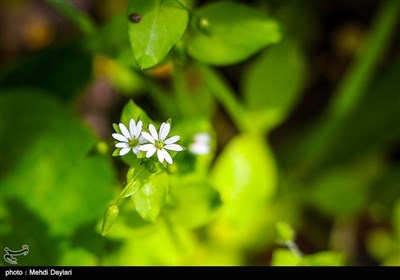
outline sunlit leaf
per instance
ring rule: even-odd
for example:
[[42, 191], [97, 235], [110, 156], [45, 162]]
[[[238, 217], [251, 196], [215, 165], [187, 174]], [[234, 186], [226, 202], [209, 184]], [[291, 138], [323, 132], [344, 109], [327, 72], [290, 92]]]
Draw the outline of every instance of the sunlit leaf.
[[148, 181], [144, 183], [143, 187], [133, 195], [131, 197], [135, 204], [136, 209], [140, 216], [144, 219], [151, 222], [156, 222], [161, 210], [164, 206], [169, 187], [168, 176], [166, 172], [162, 172], [150, 177]]
[[295, 255], [287, 249], [276, 249], [273, 253], [271, 264], [273, 266], [299, 266], [302, 259]]
[[196, 243], [190, 231], [172, 224], [172, 228], [162, 219], [156, 224], [146, 224], [139, 227], [130, 227], [131, 215], [122, 222], [115, 225], [115, 228], [109, 233], [108, 237], [115, 241], [123, 242], [121, 247], [117, 250], [106, 255], [102, 259], [103, 265], [114, 266], [150, 266], [159, 265], [163, 266], [168, 265], [189, 265], [192, 263], [194, 254], [197, 253]]
[[169, 210], [170, 215], [173, 222], [189, 227], [198, 227], [205, 224], [215, 217], [216, 210], [217, 210], [221, 203], [219, 195], [213, 187], [209, 185], [206, 181], [194, 180], [189, 181], [182, 178], [177, 178], [177, 185], [173, 185], [171, 189], [171, 200]]
[[276, 43], [280, 40], [281, 36], [278, 24], [266, 16], [260, 11], [241, 4], [225, 1], [220, 1], [206, 5], [195, 12], [190, 25], [191, 31], [187, 40], [187, 49], [189, 54], [196, 59], [204, 63], [215, 65], [227, 65], [240, 62], [270, 44]]
[[313, 266], [343, 266], [344, 264], [342, 255], [339, 253], [330, 251], [326, 251], [324, 252], [320, 252], [310, 255], [305, 256], [303, 260], [302, 261], [302, 265]]
[[264, 214], [265, 206], [272, 198], [276, 187], [276, 168], [274, 159], [267, 145], [261, 136], [245, 134], [235, 137], [225, 148], [218, 158], [211, 173], [212, 183], [220, 193], [223, 204], [220, 211], [219, 219], [216, 220], [213, 232], [217, 238], [229, 244], [243, 246], [248, 243], [254, 242], [260, 227], [262, 227], [261, 218]]
[[135, 15], [136, 20], [129, 21], [129, 28], [128, 32], [135, 60], [139, 67], [146, 69], [154, 66], [162, 61], [173, 46], [182, 36], [188, 24], [188, 11], [185, 2], [180, 0], [158, 0], [151, 1], [138, 0], [131, 1], [128, 10], [130, 16]]
[[295, 233], [292, 227], [288, 224], [284, 222], [279, 222], [277, 223], [276, 224], [276, 228], [278, 235], [279, 240], [282, 242], [290, 241], [294, 239], [295, 235]]

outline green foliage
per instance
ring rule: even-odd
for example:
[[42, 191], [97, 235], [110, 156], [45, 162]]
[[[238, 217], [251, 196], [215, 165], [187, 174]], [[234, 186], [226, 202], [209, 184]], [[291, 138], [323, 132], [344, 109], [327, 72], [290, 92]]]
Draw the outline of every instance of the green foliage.
[[243, 91], [247, 104], [253, 115], [252, 115], [261, 125], [261, 129], [265, 128], [270, 129], [281, 123], [286, 117], [299, 98], [304, 81], [306, 71], [304, 58], [300, 50], [295, 41], [286, 39], [278, 44], [264, 51], [261, 57], [253, 63], [245, 73], [243, 80]]
[[195, 228], [206, 225], [215, 218], [216, 212], [221, 204], [219, 194], [210, 184], [205, 181], [185, 180], [180, 178], [172, 188], [170, 194], [169, 208], [167, 210], [171, 217], [171, 221], [189, 228]]
[[262, 12], [244, 5], [227, 1], [222, 1], [207, 5], [197, 10], [191, 19], [189, 36], [187, 44], [187, 52], [194, 58], [204, 63], [215, 65], [227, 65], [237, 63], [247, 58], [268, 45], [278, 42], [281, 38], [279, 26], [276, 22], [265, 16]]
[[165, 203], [166, 198], [168, 191], [169, 184], [168, 179], [168, 175], [164, 172], [152, 175], [139, 191], [132, 196], [132, 199], [135, 204], [136, 209], [140, 216], [144, 219], [151, 222], [156, 222], [159, 215]]
[[[64, 46], [58, 47], [43, 51], [21, 61], [5, 71], [0, 76], [0, 85], [3, 89], [8, 88], [12, 89], [16, 84], [20, 87], [29, 87], [46, 90], [50, 93], [57, 96], [61, 99], [68, 100], [78, 91], [82, 89], [90, 81], [91, 75], [91, 55], [78, 44], [69, 44]], [[68, 83], [64, 82], [67, 78]], [[43, 71], [46, 71], [44, 76]]]
[[[45, 5], [22, 4], [13, 10], [22, 21], [4, 25], [4, 46], [6, 66], [0, 76], [0, 167], [0, 246], [17, 249], [23, 244], [29, 245], [30, 253], [17, 259], [20, 265], [107, 265], [226, 265], [335, 266], [363, 264], [399, 265], [400, 221], [398, 142], [400, 138], [398, 91], [397, 81], [400, 73], [400, 63], [390, 45], [400, 6], [396, 1], [384, 1], [372, 20], [342, 26], [343, 21], [330, 17], [329, 27], [320, 20], [330, 13], [315, 4], [301, 5], [292, 1], [257, 2], [233, 1], [135, 0], [131, 1], [99, 1], [88, 6], [96, 21], [77, 6], [59, 1], [46, 1]], [[36, 23], [37, 10], [27, 16], [19, 13], [19, 9], [43, 9], [47, 3], [68, 20], [55, 23], [43, 12]], [[143, 123], [140, 139], [131, 131], [129, 125], [132, 120]], [[168, 145], [165, 140], [174, 135], [175, 146], [169, 146], [167, 161], [162, 159]], [[359, 5], [350, 1], [347, 5], [352, 12]], [[15, 30], [22, 31], [12, 40], [7, 40]], [[121, 149], [130, 148], [127, 154], [120, 157]], [[112, 130], [125, 136], [112, 136]], [[35, 46], [41, 50], [30, 55]], [[20, 60], [19, 53], [28, 54]]]
[[343, 265], [343, 258], [341, 254], [336, 252], [328, 251], [320, 252], [313, 254], [307, 255], [303, 255], [293, 240], [295, 233], [288, 223], [279, 222], [276, 224], [276, 228], [279, 240], [284, 243], [287, 247], [287, 249], [278, 248], [273, 252], [271, 264], [273, 266], [339, 266]]
[[175, 1], [171, 0], [159, 1], [131, 1], [128, 10], [128, 15], [136, 14], [141, 17], [139, 22], [129, 21], [128, 33], [135, 60], [138, 66], [142, 69], [146, 69], [154, 66], [161, 62], [174, 45], [182, 36], [188, 24], [188, 12], [184, 1]]
[[325, 252], [321, 252], [307, 256], [305, 257], [303, 262], [305, 265], [312, 266], [342, 266], [343, 264], [343, 259], [341, 255], [341, 254], [335, 252], [327, 251]]
[[[64, 246], [78, 229], [87, 224], [95, 222], [101, 218], [105, 205], [113, 196], [112, 184], [114, 180], [114, 171], [107, 159], [101, 156], [88, 156], [89, 151], [96, 141], [91, 133], [55, 99], [44, 92], [21, 88], [2, 92], [0, 97], [1, 111], [1, 121], [0, 140], [2, 144], [1, 155], [1, 205], [7, 209], [1, 216], [1, 247], [17, 248], [21, 246], [21, 242], [28, 244], [30, 249], [29, 257], [19, 260], [22, 265], [57, 265], [64, 254], [69, 254], [69, 250]], [[81, 257], [79, 264], [86, 264]]]
[[274, 266], [296, 266], [300, 265], [301, 261], [301, 258], [293, 254], [287, 249], [278, 249], [274, 251], [272, 258], [271, 265]]
[[216, 223], [216, 228], [223, 228], [226, 233], [221, 233], [223, 240], [229, 244], [242, 246], [245, 244], [254, 242], [254, 238], [259, 231], [258, 230], [262, 225], [261, 220], [264, 207], [266, 203], [271, 200], [275, 192], [276, 184], [276, 168], [274, 160], [268, 147], [261, 137], [257, 135], [240, 135], [233, 139], [225, 148], [222, 153], [218, 158], [211, 172], [211, 179], [214, 186], [220, 193], [223, 204], [221, 208], [220, 216]]
[[367, 199], [367, 194], [366, 190], [368, 177], [363, 174], [358, 175], [354, 172], [349, 172], [346, 170], [333, 170], [327, 174], [323, 174], [317, 178], [317, 180], [309, 196], [312, 202], [316, 204], [319, 208], [327, 213], [335, 215], [338, 214], [351, 214], [356, 212], [363, 207]]
[[295, 236], [295, 232], [294, 231], [289, 224], [283, 222], [279, 222], [276, 224], [276, 228], [278, 235], [278, 237], [281, 242], [284, 242], [293, 240]]
[[[1, 153], [2, 162], [8, 162], [7, 166], [2, 167], [2, 194], [6, 197], [18, 199], [37, 214], [48, 225], [50, 234], [71, 234], [77, 227], [102, 215], [104, 207], [100, 206], [111, 198], [112, 192], [110, 185], [113, 179], [113, 173], [106, 159], [99, 157], [88, 158], [87, 154], [95, 141], [92, 135], [55, 100], [40, 92], [21, 89], [2, 93], [1, 97], [2, 111], [2, 128], [0, 138], [3, 147]], [[15, 118], [16, 110], [20, 114]], [[92, 196], [95, 190], [97, 196]]]

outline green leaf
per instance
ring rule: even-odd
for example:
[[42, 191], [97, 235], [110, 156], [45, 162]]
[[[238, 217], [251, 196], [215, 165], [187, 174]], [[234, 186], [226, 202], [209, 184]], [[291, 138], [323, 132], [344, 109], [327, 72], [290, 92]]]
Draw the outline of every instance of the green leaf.
[[162, 219], [156, 224], [145, 223], [139, 227], [131, 227], [132, 214], [125, 219], [125, 223], [120, 223], [116, 224], [114, 229], [109, 233], [108, 237], [120, 242], [122, 246], [113, 252], [110, 252], [102, 257], [102, 264], [108, 266], [147, 266], [162, 265], [160, 266], [170, 265], [175, 266], [189, 264], [194, 258], [197, 251], [195, 245], [192, 234], [187, 229], [176, 227], [172, 230]]
[[132, 161], [131, 167], [129, 169], [127, 173], [127, 184], [121, 193], [120, 192], [119, 198], [125, 198], [130, 196], [136, 193], [143, 185], [149, 178], [152, 175], [145, 166], [147, 162], [147, 160], [145, 164], [140, 160], [134, 160], [136, 161]]
[[301, 262], [301, 258], [295, 255], [287, 249], [276, 249], [273, 253], [271, 264], [271, 266], [299, 266]]
[[215, 100], [208, 85], [203, 72], [197, 63], [187, 64], [185, 68], [178, 65], [174, 65], [173, 82], [177, 105], [185, 119], [189, 117], [199, 116], [211, 118], [214, 114]]
[[399, 108], [398, 103], [398, 88], [395, 86], [398, 82], [398, 78], [400, 74], [400, 60], [398, 59], [385, 66], [385, 71], [380, 72], [365, 92], [357, 100], [357, 104], [352, 104], [352, 110], [346, 113], [342, 118], [334, 119], [323, 116], [307, 130], [305, 135], [298, 135], [303, 138], [293, 137], [294, 145], [290, 148], [286, 150], [291, 152], [287, 156], [292, 158], [291, 160], [301, 160], [307, 163], [311, 163], [316, 167], [322, 169], [331, 168], [351, 162], [373, 151], [386, 150], [388, 146], [392, 145], [397, 142], [400, 137], [400, 127], [398, 124]]
[[302, 264], [312, 266], [343, 266], [344, 264], [342, 255], [339, 253], [330, 251], [326, 251], [324, 252], [319, 252], [315, 254], [305, 256], [303, 260], [302, 259]]
[[124, 106], [121, 116], [120, 121], [127, 126], [129, 126], [130, 119], [134, 119], [136, 123], [140, 120], [142, 120], [143, 124], [143, 128], [146, 129], [150, 123], [154, 123], [148, 116], [144, 110], [142, 109], [131, 100]]
[[[129, 40], [128, 34], [125, 32], [126, 28], [126, 14], [121, 14], [116, 16], [115, 16], [106, 22], [97, 32], [90, 36], [84, 41], [85, 47], [89, 50], [94, 53], [99, 53], [106, 54], [108, 57], [117, 58], [123, 53], [129, 54], [132, 62], [133, 57]], [[116, 32], [117, 29], [120, 32]]]
[[295, 236], [295, 233], [293, 229], [289, 224], [283, 222], [280, 222], [276, 223], [276, 229], [278, 234], [278, 238], [279, 238], [281, 242], [284, 242], [293, 240]]
[[136, 12], [140, 17], [140, 21], [136, 22], [129, 21], [129, 28], [128, 32], [135, 60], [140, 68], [145, 69], [152, 67], [161, 62], [173, 46], [182, 36], [188, 24], [188, 12], [184, 1], [161, 0], [157, 1], [131, 1], [128, 10], [129, 16]]
[[368, 197], [367, 182], [371, 179], [363, 173], [357, 174], [354, 170], [342, 169], [338, 169], [336, 170], [331, 170], [318, 176], [315, 181], [311, 186], [311, 191], [308, 195], [308, 199], [311, 199], [312, 203], [329, 215], [346, 214], [354, 213], [361, 209], [365, 204]]
[[276, 187], [276, 167], [275, 162], [270, 150], [262, 136], [249, 134], [245, 134], [236, 137], [227, 145], [218, 158], [211, 173], [211, 177], [212, 183], [221, 195], [222, 203], [221, 212], [215, 226], [215, 231], [221, 232], [222, 238], [230, 246], [244, 246], [250, 243], [255, 242], [265, 216], [265, 207], [272, 198]]
[[168, 191], [169, 185], [167, 172], [161, 172], [150, 177], [148, 181], [144, 183], [143, 187], [137, 192], [131, 196], [135, 204], [136, 209], [140, 216], [144, 219], [151, 222], [156, 222], [162, 208], [163, 208]]
[[276, 43], [280, 40], [281, 36], [278, 24], [274, 21], [265, 16], [262, 12], [244, 5], [232, 2], [222, 1], [207, 5], [196, 11], [190, 24], [191, 30], [187, 42], [187, 52], [194, 58], [204, 63], [215, 65], [227, 65], [237, 63], [246, 59], [258, 51], [270, 44]]
[[390, 234], [387, 230], [381, 228], [381, 229], [378, 228], [373, 230], [369, 232], [366, 241], [366, 246], [368, 250], [369, 253], [376, 259], [380, 261], [386, 257], [392, 248], [393, 246]]
[[233, 138], [220, 155], [216, 162], [211, 175], [216, 188], [220, 191], [224, 202], [239, 201], [243, 201], [246, 199], [251, 199], [262, 200], [271, 198], [275, 191], [276, 175], [276, 169], [274, 160], [270, 151], [264, 139], [260, 135], [244, 134]]
[[171, 205], [168, 210], [169, 216], [173, 222], [190, 228], [198, 227], [204, 225], [216, 216], [215, 214], [221, 203], [219, 193], [208, 183], [204, 180], [185, 180], [181, 177], [178, 177], [175, 183], [171, 189]]
[[[114, 173], [110, 163], [104, 156], [87, 156], [96, 142], [92, 134], [69, 112], [54, 98], [41, 92], [20, 89], [4, 92], [0, 96], [0, 100], [2, 116], [1, 120], [0, 141], [2, 146], [0, 150], [2, 179], [1, 183], [2, 199], [14, 199], [19, 201], [45, 224], [49, 233], [56, 235], [70, 234], [80, 225], [102, 218], [104, 207], [113, 196]], [[24, 220], [19, 222], [24, 225]]]
[[137, 192], [140, 188], [142, 186], [139, 180], [131, 179], [133, 180], [130, 180], [124, 189], [122, 193], [121, 191], [120, 197], [122, 198], [125, 198], [130, 196]]
[[242, 81], [242, 92], [244, 93], [247, 105], [254, 115], [252, 119], [256, 119], [262, 127], [271, 129], [283, 121], [290, 110], [296, 103], [299, 99], [305, 76], [305, 60], [299, 48], [295, 42], [290, 40], [283, 40], [282, 42], [265, 50], [261, 56], [245, 71]]

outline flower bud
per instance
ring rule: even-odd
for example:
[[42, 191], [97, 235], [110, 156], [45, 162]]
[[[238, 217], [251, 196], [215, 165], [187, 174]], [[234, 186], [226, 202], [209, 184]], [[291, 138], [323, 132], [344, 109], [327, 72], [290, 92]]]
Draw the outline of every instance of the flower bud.
[[108, 206], [105, 212], [102, 228], [101, 235], [105, 236], [108, 232], [109, 230], [117, 219], [119, 214], [119, 209], [117, 205], [113, 204], [109, 206]]

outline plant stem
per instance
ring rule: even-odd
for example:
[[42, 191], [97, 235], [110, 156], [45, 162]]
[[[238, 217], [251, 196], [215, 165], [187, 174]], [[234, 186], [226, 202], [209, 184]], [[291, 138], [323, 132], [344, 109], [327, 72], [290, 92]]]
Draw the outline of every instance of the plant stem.
[[183, 252], [185, 252], [185, 248], [179, 238], [173, 225], [167, 216], [164, 214], [162, 217], [164, 221], [168, 232], [178, 251]]
[[340, 84], [332, 101], [328, 112], [331, 119], [341, 118], [351, 112], [358, 102], [361, 97], [364, 90], [366, 88], [376, 66], [387, 47], [390, 41], [391, 36], [395, 30], [397, 17], [399, 10], [399, 2], [395, 1], [385, 1], [378, 13], [374, 21], [371, 29], [358, 56], [348, 71]]
[[178, 64], [180, 63], [175, 63], [174, 66], [174, 71], [172, 76], [173, 80], [173, 84], [174, 92], [181, 116], [185, 117], [189, 116], [194, 113], [197, 109], [193, 106], [193, 102], [190, 98], [188, 94], [188, 91], [185, 85], [186, 82], [182, 66]]
[[199, 68], [205, 79], [210, 90], [214, 95], [215, 97], [223, 106], [234, 122], [238, 129], [242, 131], [246, 130], [247, 126], [247, 113], [236, 98], [233, 91], [218, 73], [211, 68], [202, 64]]
[[47, 3], [52, 6], [57, 10], [64, 16], [76, 25], [76, 26], [83, 34], [88, 35], [93, 34], [96, 30], [95, 24], [93, 22], [87, 15], [80, 10], [73, 6], [69, 1], [61, 0], [46, 0]]
[[[134, 177], [130, 180], [129, 181], [125, 187], [120, 194], [115, 203], [116, 204], [118, 205], [121, 199], [124, 198], [125, 193], [127, 189], [131, 186], [131, 181], [134, 185], [138, 177], [143, 171], [144, 167], [142, 166], [136, 173], [135, 171]], [[135, 193], [130, 194], [132, 195]], [[135, 192], [136, 193], [137, 189]]]
[[295, 243], [291, 240], [287, 241], [286, 240], [285, 244], [291, 252], [291, 253], [300, 258], [303, 258], [303, 254], [299, 248], [296, 243]]
[[152, 101], [152, 103], [156, 105], [158, 110], [160, 111], [163, 116], [168, 117], [172, 117], [170, 116], [176, 112], [175, 107], [173, 104], [173, 99], [171, 102], [171, 98], [168, 98], [166, 93], [155, 81], [148, 77], [142, 74], [141, 76], [145, 81], [148, 88], [148, 90], [149, 96]]

